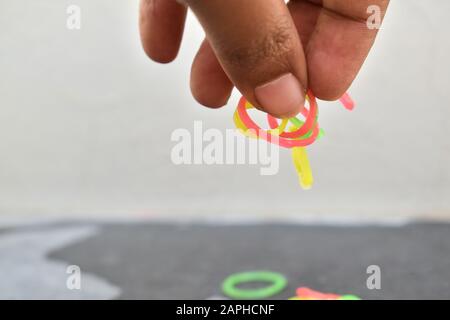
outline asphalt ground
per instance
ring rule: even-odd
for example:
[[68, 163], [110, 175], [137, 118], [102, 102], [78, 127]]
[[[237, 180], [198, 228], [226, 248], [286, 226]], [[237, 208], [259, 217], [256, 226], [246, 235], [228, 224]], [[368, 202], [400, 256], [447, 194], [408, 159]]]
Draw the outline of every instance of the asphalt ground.
[[[324, 292], [343, 294], [354, 294], [364, 299], [450, 299], [450, 224], [425, 224], [415, 223], [402, 226], [345, 226], [285, 224], [272, 224], [142, 223], [77, 223], [54, 223], [5, 228], [0, 232], [0, 274], [4, 275], [0, 283], [0, 298], [57, 299], [204, 299], [223, 296], [220, 288], [223, 280], [230, 274], [252, 270], [268, 270], [282, 273], [288, 278], [288, 287], [273, 299], [286, 299], [293, 296], [297, 287], [305, 286]], [[69, 290], [65, 284], [69, 276], [66, 267], [70, 265], [77, 265], [81, 271], [81, 290]], [[380, 268], [381, 289], [368, 289], [366, 282], [368, 277], [367, 268], [373, 264]]]

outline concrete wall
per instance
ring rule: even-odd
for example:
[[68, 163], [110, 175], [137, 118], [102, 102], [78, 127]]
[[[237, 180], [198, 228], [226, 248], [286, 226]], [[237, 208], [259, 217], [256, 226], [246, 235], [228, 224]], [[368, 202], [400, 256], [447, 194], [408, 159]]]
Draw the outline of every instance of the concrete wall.
[[[450, 10], [450, 1], [393, 0], [378, 40], [351, 92], [358, 105], [354, 113], [348, 113], [336, 103], [321, 103], [321, 125], [327, 133], [323, 140], [309, 148], [316, 184], [307, 193], [299, 188], [288, 152], [281, 152], [280, 174], [262, 177], [257, 166], [176, 166], [171, 161], [171, 133], [177, 128], [193, 129], [193, 120], [202, 120], [205, 128], [232, 129], [232, 114], [238, 98], [235, 92], [228, 107], [218, 110], [207, 110], [197, 105], [190, 95], [188, 83], [190, 63], [204, 33], [190, 15], [179, 59], [174, 64], [162, 66], [149, 61], [140, 48], [137, 26], [137, 1], [104, 0], [40, 1], [13, 0], [0, 2], [0, 214], [110, 215], [155, 215], [266, 216], [273, 217], [346, 215], [360, 217], [395, 216], [450, 217], [450, 75], [450, 47], [447, 15]], [[78, 4], [82, 10], [82, 29], [70, 32], [66, 27], [66, 9], [69, 4]]]

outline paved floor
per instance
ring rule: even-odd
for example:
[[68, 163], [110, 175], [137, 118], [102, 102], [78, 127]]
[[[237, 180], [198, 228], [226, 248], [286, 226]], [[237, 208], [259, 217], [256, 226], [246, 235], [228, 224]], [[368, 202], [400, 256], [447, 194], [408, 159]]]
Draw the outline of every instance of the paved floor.
[[[280, 272], [286, 275], [289, 281], [289, 287], [274, 298], [285, 299], [293, 295], [296, 287], [305, 286], [327, 292], [355, 294], [365, 299], [450, 299], [450, 224], [409, 224], [402, 226], [338, 226], [286, 224], [182, 224], [141, 222], [137, 223], [118, 223], [66, 222], [5, 228], [0, 230], [0, 298], [28, 298], [109, 299], [113, 298], [132, 299], [205, 299], [221, 295], [220, 286], [223, 279], [230, 274], [250, 270], [268, 270]], [[67, 290], [67, 265], [78, 265], [81, 270], [81, 290]], [[366, 285], [367, 269], [371, 265], [378, 265], [381, 271], [381, 290], [369, 290]]]

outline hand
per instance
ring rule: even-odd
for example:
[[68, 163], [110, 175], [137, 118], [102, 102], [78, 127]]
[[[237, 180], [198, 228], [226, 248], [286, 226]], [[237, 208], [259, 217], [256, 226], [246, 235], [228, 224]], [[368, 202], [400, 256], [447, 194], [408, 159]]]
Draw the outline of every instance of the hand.
[[369, 16], [366, 9], [371, 5], [379, 5], [383, 17], [390, 0], [292, 0], [287, 4], [282, 0], [184, 0], [184, 5], [172, 0], [142, 0], [140, 10], [140, 30], [144, 50], [151, 59], [163, 63], [172, 61], [178, 52], [184, 28], [187, 6], [191, 8], [204, 28], [206, 36], [193, 62], [191, 74], [191, 92], [200, 104], [214, 108], [226, 105], [234, 85], [256, 107], [277, 117], [288, 117], [296, 115], [303, 106], [305, 89], [311, 89], [318, 98], [325, 100], [335, 100], [344, 94], [358, 73], [374, 42], [378, 30], [368, 28], [366, 23]]

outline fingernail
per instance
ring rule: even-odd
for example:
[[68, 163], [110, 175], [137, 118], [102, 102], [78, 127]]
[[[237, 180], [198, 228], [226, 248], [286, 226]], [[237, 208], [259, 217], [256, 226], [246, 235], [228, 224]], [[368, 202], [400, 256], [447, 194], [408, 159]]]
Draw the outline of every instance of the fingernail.
[[260, 86], [255, 89], [255, 97], [262, 108], [268, 113], [274, 116], [281, 118], [293, 117], [299, 113], [304, 104], [304, 92], [301, 85], [295, 76], [290, 73], [282, 76], [266, 84]]

